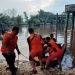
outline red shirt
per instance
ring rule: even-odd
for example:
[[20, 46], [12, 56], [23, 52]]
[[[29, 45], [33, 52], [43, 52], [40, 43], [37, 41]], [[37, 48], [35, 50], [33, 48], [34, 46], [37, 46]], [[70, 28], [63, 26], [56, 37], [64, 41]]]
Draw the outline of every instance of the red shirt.
[[[41, 37], [39, 35], [35, 34], [30, 36], [31, 51], [35, 53], [42, 52], [43, 48], [42, 48]], [[33, 37], [34, 37], [34, 38]], [[33, 39], [32, 38], [33, 38]]]
[[15, 34], [12, 32], [8, 32], [6, 33], [5, 34], [3, 37], [2, 43], [4, 43], [6, 44], [6, 49], [4, 45], [5, 44], [2, 44], [1, 48], [1, 52], [4, 53], [8, 52], [6, 51], [7, 49], [11, 52], [9, 53], [13, 53], [15, 48], [16, 48], [18, 37], [13, 35]]

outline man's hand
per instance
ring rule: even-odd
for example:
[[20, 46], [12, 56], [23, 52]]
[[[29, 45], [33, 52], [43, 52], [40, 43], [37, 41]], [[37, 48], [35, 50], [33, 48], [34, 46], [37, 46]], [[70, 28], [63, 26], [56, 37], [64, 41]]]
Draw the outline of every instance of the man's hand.
[[17, 51], [20, 56], [21, 52], [19, 51]]
[[11, 54], [8, 48], [6, 51], [8, 56], [9, 55]]
[[16, 45], [16, 49], [18, 54], [21, 54], [21, 51], [20, 53], [17, 43]]

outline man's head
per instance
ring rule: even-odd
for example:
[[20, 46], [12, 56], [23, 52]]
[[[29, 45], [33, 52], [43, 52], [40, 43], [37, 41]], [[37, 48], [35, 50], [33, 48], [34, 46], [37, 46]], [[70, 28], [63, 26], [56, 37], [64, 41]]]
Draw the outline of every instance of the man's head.
[[16, 36], [19, 32], [19, 27], [13, 27], [12, 31], [15, 33]]
[[50, 37], [46, 37], [46, 42], [49, 42], [50, 41]]
[[34, 32], [33, 28], [29, 28], [28, 31], [30, 34], [34, 33]]
[[53, 38], [55, 36], [52, 34], [50, 34], [50, 37]]

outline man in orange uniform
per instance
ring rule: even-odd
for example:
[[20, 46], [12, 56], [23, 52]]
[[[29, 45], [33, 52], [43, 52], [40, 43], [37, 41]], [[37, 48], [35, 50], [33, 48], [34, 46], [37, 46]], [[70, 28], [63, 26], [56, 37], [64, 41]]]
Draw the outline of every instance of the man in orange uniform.
[[12, 75], [16, 75], [16, 69], [14, 64], [15, 60], [15, 55], [14, 50], [16, 49], [19, 55], [20, 53], [20, 51], [19, 51], [17, 43], [18, 37], [17, 35], [19, 31], [19, 28], [17, 27], [13, 27], [12, 31], [10, 32], [6, 32], [3, 37], [1, 49], [2, 54], [5, 58], [10, 70], [12, 74]]
[[31, 28], [28, 29], [28, 30], [30, 34], [29, 38], [28, 36], [28, 41], [30, 53], [30, 58], [29, 56], [30, 63], [33, 69], [31, 72], [31, 73], [36, 74], [37, 73], [37, 69], [36, 71], [34, 60], [33, 62], [34, 57], [38, 56], [38, 57], [40, 61], [40, 65], [41, 65], [41, 61], [42, 53], [43, 50], [41, 40], [42, 40], [40, 36], [40, 35], [34, 33], [34, 30]]
[[63, 48], [58, 47], [58, 46], [54, 40], [52, 39], [50, 39], [50, 43], [51, 45], [54, 49], [54, 50], [51, 54], [47, 59], [46, 64], [46, 68], [48, 68], [48, 66], [52, 60], [54, 60], [56, 58], [58, 58], [56, 59], [60, 61], [64, 50], [66, 46], [65, 44], [61, 47]]

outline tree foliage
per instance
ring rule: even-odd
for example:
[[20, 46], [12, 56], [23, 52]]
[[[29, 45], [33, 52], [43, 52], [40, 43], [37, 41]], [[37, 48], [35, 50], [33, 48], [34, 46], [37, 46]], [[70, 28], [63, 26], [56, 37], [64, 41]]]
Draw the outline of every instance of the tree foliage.
[[30, 23], [28, 24], [39, 25], [40, 25], [41, 22], [48, 23], [49, 22], [53, 22], [51, 21], [55, 20], [55, 14], [54, 14], [50, 12], [46, 12], [42, 10], [38, 11], [38, 14], [36, 15], [31, 15], [31, 16], [28, 22]]
[[[57, 15], [50, 12], [46, 12], [42, 10], [38, 11], [38, 14], [36, 15], [31, 15], [30, 19], [28, 21], [31, 27], [33, 24], [33, 26], [37, 25], [36, 26], [38, 25], [39, 26], [41, 22], [45, 23], [46, 24], [47, 23], [54, 24], [58, 23], [58, 27], [63, 24], [65, 24], [66, 14], [65, 12], [61, 13], [61, 15], [58, 15], [58, 19], [57, 16]], [[57, 21], [57, 22], [56, 23], [56, 21]]]
[[25, 24], [29, 26], [27, 27], [31, 26], [35, 27], [33, 26], [40, 26], [40, 23], [43, 23], [41, 22], [46, 23], [51, 23], [52, 24], [57, 21], [58, 25], [58, 28], [60, 23], [60, 25], [65, 24], [65, 22], [66, 16], [65, 18], [66, 14], [65, 12], [61, 13], [61, 15], [58, 15], [58, 20], [56, 14], [54, 14], [50, 12], [46, 12], [42, 10], [38, 11], [38, 14], [34, 15], [31, 15], [29, 19], [28, 16], [26, 12], [24, 12], [24, 20], [23, 17], [20, 15], [16, 15], [16, 13], [15, 9], [11, 9], [13, 10], [6, 10], [6, 12], [0, 14], [0, 27], [1, 29], [1, 26], [5, 26], [2, 28], [6, 28], [6, 26], [17, 26], [15, 25], [20, 26], [24, 25], [22, 26], [26, 25]]

